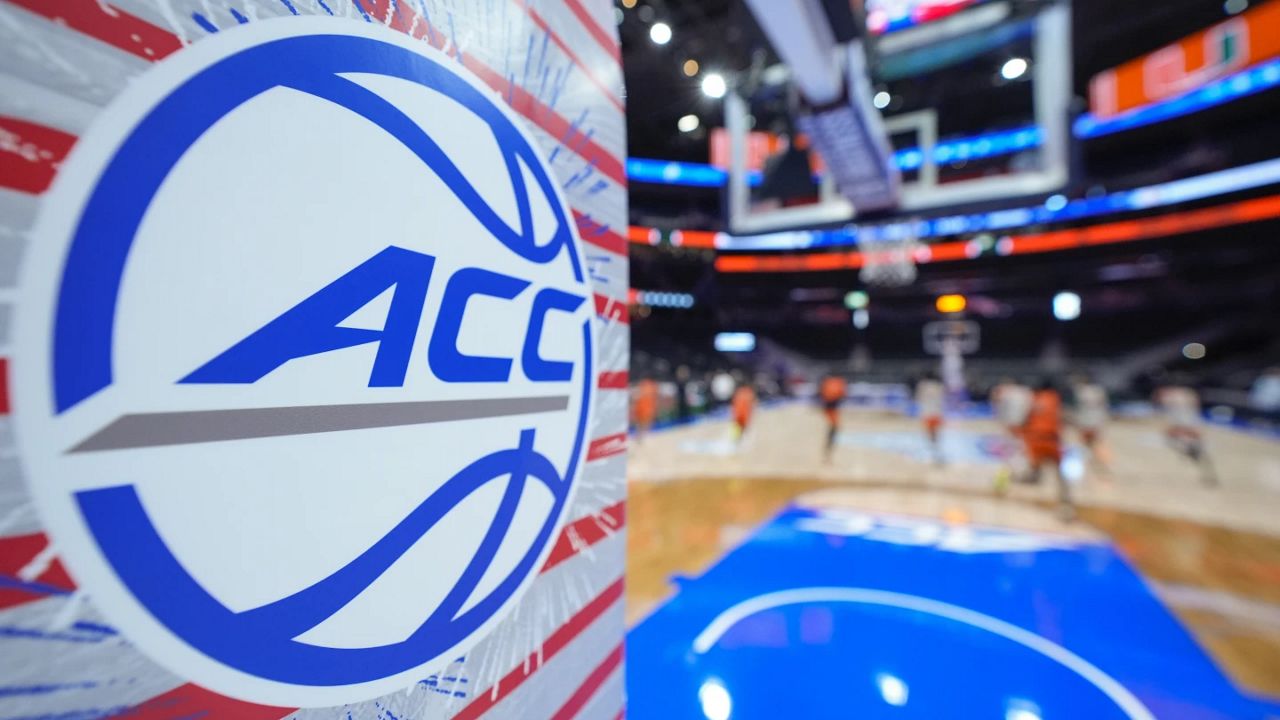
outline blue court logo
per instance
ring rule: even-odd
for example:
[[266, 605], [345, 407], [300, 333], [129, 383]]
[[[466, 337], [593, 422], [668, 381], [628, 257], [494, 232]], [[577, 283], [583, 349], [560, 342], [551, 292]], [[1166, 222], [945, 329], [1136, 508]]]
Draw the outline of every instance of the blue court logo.
[[342, 21], [261, 22], [199, 43], [157, 66], [109, 110], [69, 161], [38, 231], [51, 247], [31, 263], [25, 333], [44, 334], [45, 362], [33, 371], [24, 428], [34, 493], [55, 540], [94, 601], [142, 650], [178, 673], [221, 692], [265, 703], [325, 706], [372, 697], [412, 684], [481, 641], [530, 587], [558, 534], [582, 469], [593, 389], [593, 306], [579, 239], [541, 153], [512, 111], [454, 61], [399, 35]]

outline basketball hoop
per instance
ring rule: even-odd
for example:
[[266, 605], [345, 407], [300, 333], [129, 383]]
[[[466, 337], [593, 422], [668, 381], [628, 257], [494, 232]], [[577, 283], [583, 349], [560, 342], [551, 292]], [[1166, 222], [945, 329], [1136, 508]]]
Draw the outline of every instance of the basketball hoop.
[[915, 223], [907, 223], [911, 230], [895, 237], [858, 238], [863, 263], [858, 277], [864, 284], [888, 287], [895, 287], [908, 285], [915, 281], [917, 274], [916, 260], [918, 253], [924, 249], [920, 243], [914, 230]]

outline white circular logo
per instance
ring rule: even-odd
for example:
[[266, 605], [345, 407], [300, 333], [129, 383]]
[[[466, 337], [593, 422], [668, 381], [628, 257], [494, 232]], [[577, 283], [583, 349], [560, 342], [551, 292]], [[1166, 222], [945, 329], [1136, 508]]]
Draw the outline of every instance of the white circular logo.
[[364, 700], [410, 685], [466, 652], [510, 610], [536, 576], [557, 537], [584, 462], [593, 378], [592, 300], [580, 240], [540, 151], [509, 107], [452, 59], [389, 30], [348, 21], [289, 18], [222, 32], [167, 59], [132, 84], [80, 140], [46, 201], [23, 276], [14, 412], [35, 498], [55, 543], [96, 605], [138, 646], [168, 668], [216, 691], [269, 705], [319, 706]]

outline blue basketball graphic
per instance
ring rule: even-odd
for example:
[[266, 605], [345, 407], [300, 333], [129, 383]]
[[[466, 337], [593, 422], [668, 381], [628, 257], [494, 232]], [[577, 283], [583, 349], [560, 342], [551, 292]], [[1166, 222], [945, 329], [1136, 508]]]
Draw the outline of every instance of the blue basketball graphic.
[[[139, 644], [220, 691], [266, 702], [293, 699], [289, 688], [334, 688], [322, 701], [371, 696], [455, 657], [483, 636], [525, 591], [555, 541], [583, 463], [594, 379], [591, 294], [578, 238], [542, 156], [500, 101], [443, 56], [379, 38], [374, 31], [295, 34], [241, 42], [167, 90], [124, 132], [92, 179], [71, 232], [50, 306], [49, 422], [62, 443], [48, 462], [59, 478], [53, 498], [68, 494], [78, 519], [47, 511], [68, 532], [72, 569], [105, 581], [104, 604], [123, 604], [121, 625], [141, 627]], [[319, 156], [338, 183], [356, 177], [369, 188], [383, 181], [414, 223], [370, 208], [366, 227], [300, 229], [332, 204], [308, 201], [307, 173], [253, 157], [258, 142], [261, 155]], [[221, 172], [229, 147], [248, 186], [275, 172], [299, 181], [268, 201], [227, 185], [235, 203], [198, 221], [206, 202], [185, 189]], [[298, 126], [330, 124], [332, 143], [281, 149], [291, 135], [271, 126], [283, 108], [299, 108]], [[166, 274], [173, 242], [204, 260]], [[241, 230], [199, 241], [221, 224]], [[423, 588], [420, 602], [405, 600], [405, 589]], [[154, 648], [147, 641], [153, 625], [164, 629]], [[192, 235], [173, 231], [177, 212]], [[274, 513], [284, 529], [260, 527]], [[76, 550], [82, 532], [94, 551]]]

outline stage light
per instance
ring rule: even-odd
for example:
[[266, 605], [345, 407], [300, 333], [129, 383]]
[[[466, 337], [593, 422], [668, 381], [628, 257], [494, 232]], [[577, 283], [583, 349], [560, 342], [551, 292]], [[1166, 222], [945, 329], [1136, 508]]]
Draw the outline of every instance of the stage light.
[[630, 9], [635, 7], [637, 0], [622, 0], [622, 5], [626, 8]]
[[1007, 80], [1014, 80], [1024, 75], [1028, 68], [1028, 63], [1026, 59], [1018, 57], [1014, 57], [1006, 61], [1002, 67], [1000, 72], [1002, 77]]
[[879, 91], [873, 97], [873, 104], [876, 109], [885, 109], [890, 104], [892, 97], [887, 91]]
[[703, 77], [701, 84], [701, 88], [704, 94], [714, 99], [722, 98], [725, 94], [727, 90], [725, 78], [719, 73], [709, 73]]
[[680, 131], [686, 133], [692, 132], [698, 128], [700, 124], [700, 120], [696, 115], [688, 114], [678, 119], [677, 126]]
[[860, 330], [865, 329], [869, 326], [869, 312], [865, 308], [861, 308], [854, 311], [852, 315], [852, 323], [854, 327]]
[[1066, 207], [1068, 203], [1067, 198], [1060, 194], [1055, 194], [1046, 199], [1044, 205], [1046, 209], [1052, 212], [1056, 212]]
[[665, 23], [659, 22], [652, 25], [650, 29], [650, 37], [653, 42], [658, 45], [665, 45], [672, 39], [672, 31], [670, 26]]
[[1052, 304], [1054, 317], [1061, 321], [1068, 321], [1073, 320], [1079, 317], [1081, 310], [1081, 299], [1079, 295], [1073, 292], [1059, 292], [1054, 296]]
[[702, 683], [698, 691], [698, 697], [704, 716], [709, 720], [729, 720], [732, 712], [732, 699], [724, 685], [718, 679], [712, 678]]
[[846, 294], [844, 300], [846, 307], [851, 310], [863, 309], [868, 305], [869, 297], [865, 291], [857, 290]]
[[1196, 360], [1204, 358], [1206, 353], [1206, 349], [1204, 345], [1200, 343], [1193, 342], [1185, 345], [1182, 349], [1182, 353], [1187, 359]]
[[682, 69], [684, 74], [688, 77], [694, 77], [699, 72], [699, 63], [693, 59], [688, 59], [683, 64]]
[[909, 695], [909, 686], [898, 677], [885, 673], [880, 673], [875, 676], [876, 684], [883, 699], [887, 704], [897, 707], [903, 706], [907, 703]]
[[947, 294], [938, 297], [934, 305], [938, 311], [944, 313], [956, 313], [964, 311], [967, 305], [967, 300], [964, 295], [956, 294]]

